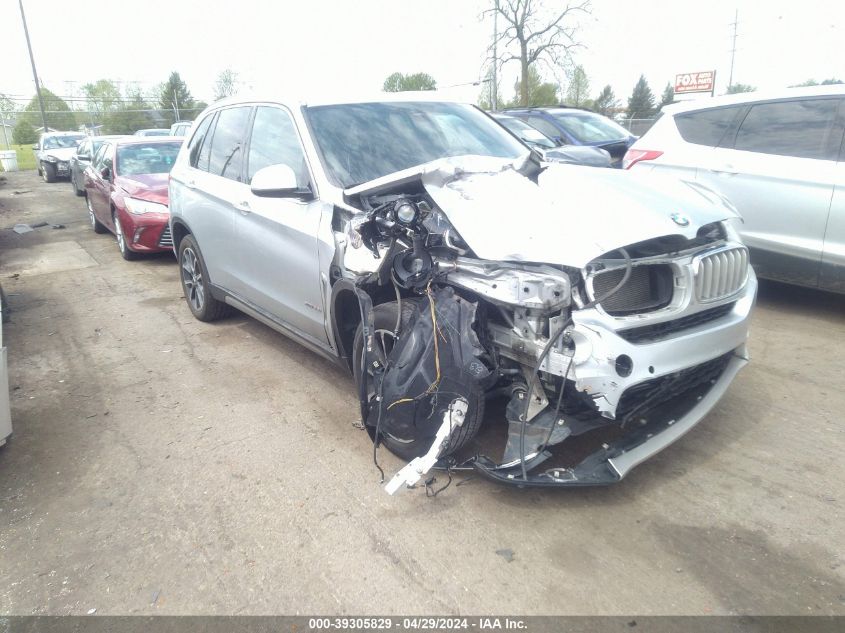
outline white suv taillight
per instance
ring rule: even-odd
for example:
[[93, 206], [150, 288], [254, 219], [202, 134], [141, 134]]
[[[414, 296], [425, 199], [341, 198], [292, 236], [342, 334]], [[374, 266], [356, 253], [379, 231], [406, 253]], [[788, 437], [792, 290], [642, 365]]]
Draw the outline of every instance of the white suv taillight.
[[664, 153], [661, 151], [651, 150], [629, 149], [623, 158], [622, 165], [622, 169], [628, 169], [636, 163], [642, 161], [654, 160]]

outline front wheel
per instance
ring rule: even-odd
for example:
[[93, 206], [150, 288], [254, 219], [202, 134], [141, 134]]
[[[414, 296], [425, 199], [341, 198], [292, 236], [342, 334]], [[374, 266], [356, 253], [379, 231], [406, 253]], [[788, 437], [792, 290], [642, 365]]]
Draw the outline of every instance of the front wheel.
[[115, 235], [118, 247], [122, 257], [126, 260], [129, 261], [137, 259], [139, 254], [129, 249], [127, 242], [118, 214], [114, 211], [113, 219], [115, 230]]
[[79, 189], [75, 174], [72, 171], [71, 176], [71, 185], [76, 196], [80, 197], [85, 195], [85, 190]]
[[57, 178], [56, 173], [56, 167], [49, 163], [42, 163], [41, 169], [44, 181], [47, 183], [52, 183], [56, 182]]
[[190, 235], [186, 235], [179, 244], [178, 257], [180, 275], [184, 296], [191, 312], [200, 321], [211, 322], [227, 316], [232, 310], [228, 305], [214, 298], [211, 293], [207, 269], [195, 239]]
[[[399, 313], [399, 303], [389, 302], [373, 307], [374, 334], [373, 339], [374, 351], [379, 362], [383, 366], [397, 340], [395, 330]], [[390, 425], [386, 420], [387, 410], [382, 410], [382, 422], [379, 434], [382, 442], [394, 454], [407, 461], [424, 454], [429, 450], [434, 439], [434, 434], [419, 433], [404, 437], [391, 433]], [[485, 402], [483, 393], [473, 393], [461, 394], [467, 399], [469, 406], [462, 426], [453, 431], [445, 455], [455, 452], [471, 441], [477, 433], [483, 420]], [[366, 372], [362, 371], [362, 360], [364, 353], [363, 326], [359, 324], [354, 340], [353, 349], [353, 372], [356, 385], [360, 391], [362, 380], [366, 380], [366, 391], [368, 402], [373, 403], [376, 395], [375, 390], [372, 367], [368, 367]], [[409, 328], [416, 308], [411, 301], [403, 301], [402, 305], [399, 332], [405, 331]], [[375, 427], [367, 426], [370, 436], [374, 437]]]

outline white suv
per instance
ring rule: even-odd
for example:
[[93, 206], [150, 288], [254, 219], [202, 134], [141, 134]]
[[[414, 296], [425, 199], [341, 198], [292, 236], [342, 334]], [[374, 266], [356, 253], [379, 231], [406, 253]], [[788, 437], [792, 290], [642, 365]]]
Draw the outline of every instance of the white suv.
[[749, 93], [678, 103], [664, 108], [663, 116], [626, 154], [623, 166], [628, 169], [669, 173], [688, 180], [695, 180], [721, 193], [735, 205], [745, 222], [740, 231], [759, 276], [845, 293], [845, 156], [843, 152], [843, 131], [845, 127], [845, 84], [782, 90], [776, 93]]

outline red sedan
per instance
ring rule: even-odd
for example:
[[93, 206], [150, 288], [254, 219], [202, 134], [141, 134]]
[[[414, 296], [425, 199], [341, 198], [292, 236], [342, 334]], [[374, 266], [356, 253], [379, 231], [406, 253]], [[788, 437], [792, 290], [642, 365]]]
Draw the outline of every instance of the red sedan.
[[110, 230], [115, 235], [121, 255], [128, 260], [134, 259], [141, 253], [172, 251], [172, 241], [168, 224], [168, 177], [182, 143], [182, 138], [128, 137], [104, 141], [84, 173], [84, 188], [92, 229], [99, 234]]

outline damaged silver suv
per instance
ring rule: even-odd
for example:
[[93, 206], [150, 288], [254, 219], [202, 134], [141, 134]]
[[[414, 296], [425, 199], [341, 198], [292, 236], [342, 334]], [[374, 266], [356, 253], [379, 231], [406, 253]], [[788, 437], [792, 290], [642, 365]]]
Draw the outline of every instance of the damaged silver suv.
[[[386, 485], [390, 493], [419, 481], [430, 468], [473, 469], [493, 480], [527, 487], [610, 484], [687, 432], [711, 410], [745, 362], [748, 324], [758, 284], [732, 223], [739, 218], [730, 203], [700, 184], [572, 165], [547, 165], [477, 107], [435, 99], [437, 94], [398, 93], [373, 99], [328, 101], [228, 100], [213, 105], [199, 117], [170, 174], [171, 229], [187, 306], [198, 319], [211, 322], [235, 307], [348, 368], [356, 382], [364, 424], [374, 441], [411, 462]], [[577, 460], [566, 449], [567, 439], [580, 436]]]

